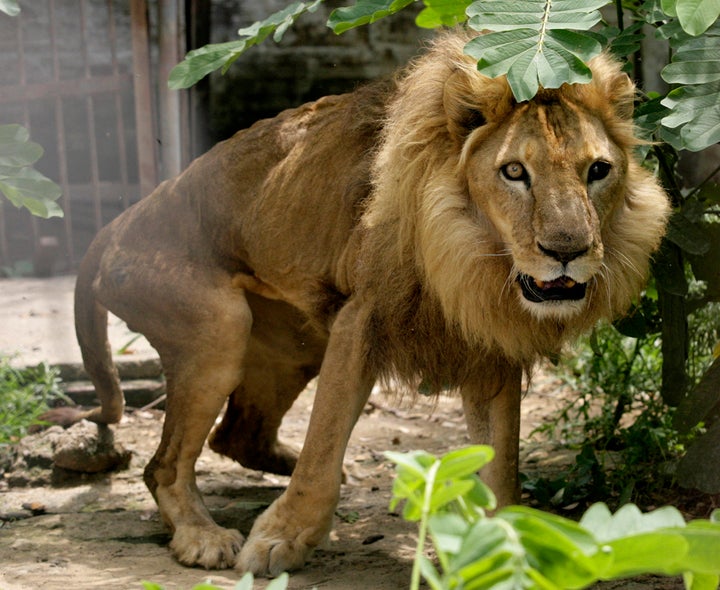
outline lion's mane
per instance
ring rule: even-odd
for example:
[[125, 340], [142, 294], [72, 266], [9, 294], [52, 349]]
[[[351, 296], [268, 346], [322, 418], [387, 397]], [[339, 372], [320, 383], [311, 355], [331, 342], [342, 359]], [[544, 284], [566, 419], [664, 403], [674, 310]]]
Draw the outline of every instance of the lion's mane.
[[505, 78], [491, 79], [478, 74], [474, 61], [462, 52], [466, 38], [456, 34], [441, 37], [430, 51], [405, 72], [387, 109], [382, 138], [372, 169], [373, 190], [363, 217], [365, 253], [360, 262], [361, 291], [377, 300], [369, 328], [376, 363], [384, 370], [416, 382], [420, 378], [438, 387], [460, 383], [480, 365], [500, 356], [527, 367], [541, 355], [556, 354], [565, 342], [590, 329], [598, 320], [615, 318], [626, 311], [646, 282], [651, 254], [659, 245], [669, 213], [665, 195], [652, 176], [637, 163], [631, 153], [637, 144], [631, 120], [634, 88], [615, 61], [604, 54], [592, 60], [593, 81], [586, 85], [567, 85], [555, 90], [541, 90], [540, 99], [560, 96], [601, 120], [609, 137], [627, 156], [625, 192], [601, 229], [605, 257], [602, 271], [588, 287], [589, 302], [582, 313], [562, 319], [539, 318], [523, 306], [513, 288], [515, 273], [509, 251], [499, 250], [493, 222], [472, 203], [463, 171], [469, 149], [476, 149], [495, 128], [493, 121], [501, 121], [523, 107], [514, 100]]

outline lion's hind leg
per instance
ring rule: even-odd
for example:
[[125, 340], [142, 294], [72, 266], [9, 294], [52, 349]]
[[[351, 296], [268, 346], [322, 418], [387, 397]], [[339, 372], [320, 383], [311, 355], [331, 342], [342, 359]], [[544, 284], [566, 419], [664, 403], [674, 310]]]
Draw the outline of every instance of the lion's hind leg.
[[289, 304], [246, 293], [253, 315], [252, 335], [245, 358], [243, 380], [230, 398], [222, 421], [210, 436], [210, 446], [214, 451], [227, 456], [248, 468], [289, 476], [294, 469], [297, 459], [296, 450], [278, 440], [278, 430], [284, 416], [311, 379], [318, 374], [328, 339], [309, 326], [306, 317]]
[[297, 451], [278, 440], [278, 430], [285, 414], [316, 371], [286, 366], [284, 363], [258, 359], [255, 354], [251, 354], [246, 364], [242, 383], [231, 395], [222, 421], [213, 432], [209, 441], [211, 449], [236, 461], [247, 468], [283, 475], [291, 475], [297, 460]]
[[170, 547], [180, 563], [208, 568], [232, 568], [243, 541], [239, 532], [222, 528], [215, 523], [204, 504], [196, 484], [195, 464], [209, 432], [229, 395], [237, 388], [242, 379], [243, 363], [252, 324], [252, 314], [242, 290], [234, 288], [221, 277], [204, 275], [197, 268], [192, 281], [186, 281], [174, 291], [165, 283], [166, 299], [159, 292], [152, 303], [154, 318], [145, 331], [146, 336], [159, 352], [167, 380], [166, 413], [160, 445], [145, 471], [145, 481], [155, 498], [164, 521], [174, 531]]

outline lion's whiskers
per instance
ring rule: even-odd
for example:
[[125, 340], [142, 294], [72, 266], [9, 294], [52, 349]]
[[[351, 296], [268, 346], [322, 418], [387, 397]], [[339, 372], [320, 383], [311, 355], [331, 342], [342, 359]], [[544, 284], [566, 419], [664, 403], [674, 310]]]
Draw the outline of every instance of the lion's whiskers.
[[637, 266], [627, 255], [614, 249], [606, 251], [606, 255], [612, 256], [623, 266], [633, 272], [639, 277], [644, 279], [644, 274]]

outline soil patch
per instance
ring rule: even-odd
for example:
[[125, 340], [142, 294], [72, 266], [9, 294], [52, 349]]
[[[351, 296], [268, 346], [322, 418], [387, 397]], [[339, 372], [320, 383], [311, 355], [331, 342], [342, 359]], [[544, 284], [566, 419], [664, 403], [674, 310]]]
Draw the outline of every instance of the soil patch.
[[[0, 589], [5, 590], [33, 589], [56, 590], [95, 588], [140, 589], [145, 579], [170, 589], [185, 590], [208, 579], [220, 586], [231, 589], [240, 576], [232, 570], [208, 571], [184, 567], [173, 560], [167, 547], [170, 537], [159, 518], [155, 505], [142, 480], [142, 470], [158, 445], [162, 421], [162, 411], [129, 411], [121, 423], [113, 428], [115, 441], [132, 454], [128, 469], [67, 480], [54, 478], [47, 465], [6, 473], [0, 492]], [[346, 457], [347, 484], [343, 486], [331, 543], [315, 554], [304, 570], [291, 575], [290, 589], [328, 588], [335, 590], [363, 589], [392, 590], [408, 588], [416, 535], [415, 526], [388, 511], [393, 470], [381, 454], [386, 450], [406, 451], [419, 448], [438, 454], [468, 443], [459, 399], [448, 396], [435, 400], [423, 398], [396, 404], [384, 395], [373, 395], [351, 438]], [[198, 482], [216, 522], [247, 534], [255, 517], [282, 491], [288, 479], [249, 470], [206, 449], [197, 463]], [[523, 406], [523, 438], [546, 420], [560, 401], [558, 382], [544, 377], [537, 379]], [[311, 387], [302, 394], [284, 421], [281, 434], [288, 443], [301, 447], [314, 393]], [[522, 470], [552, 469], [554, 464], [573, 460], [571, 455], [556, 452], [556, 446], [534, 442], [522, 444]], [[681, 581], [656, 578], [598, 586], [607, 589], [681, 589]], [[260, 580], [255, 588], [264, 588], [267, 582]]]

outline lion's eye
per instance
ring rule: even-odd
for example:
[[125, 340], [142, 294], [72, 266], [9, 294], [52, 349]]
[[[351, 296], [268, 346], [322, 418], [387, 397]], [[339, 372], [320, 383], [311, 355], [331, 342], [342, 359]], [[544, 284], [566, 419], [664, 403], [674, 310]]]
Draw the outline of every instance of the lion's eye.
[[588, 183], [591, 183], [595, 181], [601, 180], [607, 177], [611, 169], [611, 164], [602, 160], [598, 160], [591, 165], [588, 172]]
[[501, 172], [506, 179], [512, 181], [521, 181], [528, 182], [529, 178], [527, 171], [523, 165], [518, 162], [512, 162], [505, 165], [501, 168]]

